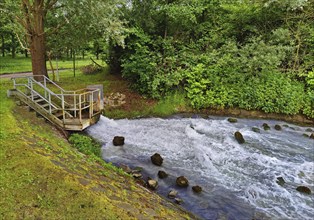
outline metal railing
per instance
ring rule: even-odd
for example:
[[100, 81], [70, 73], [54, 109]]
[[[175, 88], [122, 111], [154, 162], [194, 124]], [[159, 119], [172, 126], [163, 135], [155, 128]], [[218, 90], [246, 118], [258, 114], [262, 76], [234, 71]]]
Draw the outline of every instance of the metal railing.
[[[16, 77], [12, 78], [14, 86], [14, 88], [28, 97], [35, 103], [35, 96], [40, 97], [44, 101], [49, 104], [49, 109], [47, 110], [51, 115], [55, 111], [62, 111], [62, 116], [63, 122], [67, 119], [79, 119], [80, 123], [85, 117], [90, 119], [101, 111], [100, 106], [100, 99], [101, 95], [99, 89], [82, 89], [73, 91], [69, 91], [65, 90], [54, 82], [45, 76], [40, 76], [44, 80], [36, 81], [33, 77], [35, 76], [25, 76], [23, 77]], [[48, 88], [48, 84], [51, 88]]]

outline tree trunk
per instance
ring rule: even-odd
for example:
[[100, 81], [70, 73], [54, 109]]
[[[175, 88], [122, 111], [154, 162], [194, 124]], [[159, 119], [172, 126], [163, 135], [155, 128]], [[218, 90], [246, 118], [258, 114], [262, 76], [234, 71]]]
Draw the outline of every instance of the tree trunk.
[[2, 49], [2, 57], [6, 56], [5, 55], [5, 45], [4, 36], [2, 33], [1, 37], [2, 41], [2, 46], [1, 51]]
[[67, 47], [66, 52], [66, 58], [68, 61], [69, 57], [69, 49]]
[[12, 51], [11, 49], [12, 54], [12, 58], [15, 58], [16, 56], [16, 50], [15, 39], [14, 34], [11, 34], [11, 43]]
[[32, 64], [32, 70], [34, 77], [34, 79], [39, 81], [43, 80], [43, 76], [47, 76], [48, 78], [46, 63], [46, 53], [45, 42], [44, 21], [44, 9], [38, 6], [41, 4], [41, 0], [37, 0], [33, 3], [38, 5], [33, 15], [33, 27], [32, 34], [28, 37], [29, 39], [30, 49]]
[[31, 57], [32, 63], [32, 70], [34, 77], [34, 79], [39, 81], [43, 80], [43, 76], [42, 78], [41, 75], [47, 76], [48, 77], [46, 64], [45, 53], [45, 44], [43, 31], [42, 34], [41, 35], [35, 34], [32, 36], [32, 40], [30, 44]]
[[74, 78], [76, 75], [76, 70], [75, 61], [76, 63], [75, 54], [75, 50], [73, 49], [74, 50], [70, 49], [72, 50], [73, 58], [73, 68]]

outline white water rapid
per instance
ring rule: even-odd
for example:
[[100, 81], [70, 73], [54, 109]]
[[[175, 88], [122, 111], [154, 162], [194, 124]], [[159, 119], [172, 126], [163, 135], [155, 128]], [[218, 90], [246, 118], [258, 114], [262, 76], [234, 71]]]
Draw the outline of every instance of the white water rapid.
[[[176, 116], [170, 119], [151, 118], [147, 119], [124, 120], [112, 120], [102, 116], [98, 123], [88, 129], [87, 133], [103, 143], [103, 159], [116, 164], [126, 164], [132, 167], [140, 166], [148, 177], [157, 179], [159, 183], [158, 193], [166, 196], [170, 189], [176, 188], [175, 183], [176, 177], [183, 175], [189, 179], [190, 186], [186, 189], [179, 189], [179, 197], [184, 200], [183, 207], [205, 219], [267, 219], [267, 215], [272, 219], [311, 219], [314, 215], [314, 140], [302, 135], [311, 133], [308, 127], [302, 127], [279, 121], [239, 119], [237, 123], [230, 123], [224, 117], [196, 118], [182, 118]], [[150, 156], [157, 152], [164, 158], [163, 166], [157, 167], [151, 163]], [[112, 142], [113, 136], [125, 136], [125, 146], [113, 146]], [[296, 191], [296, 187], [301, 185], [309, 187], [312, 192], [311, 196]], [[235, 131], [241, 131], [246, 142], [240, 145], [234, 138]], [[194, 185], [200, 185], [203, 189], [202, 194], [194, 194], [190, 187]], [[165, 179], [158, 179], [157, 172], [162, 169], [171, 175]], [[282, 186], [276, 183], [277, 177], [282, 177], [286, 183]], [[268, 123], [272, 130], [263, 131], [262, 123]], [[275, 124], [282, 125], [282, 130], [278, 131], [273, 128]], [[252, 127], [260, 127], [260, 133], [252, 132]]]

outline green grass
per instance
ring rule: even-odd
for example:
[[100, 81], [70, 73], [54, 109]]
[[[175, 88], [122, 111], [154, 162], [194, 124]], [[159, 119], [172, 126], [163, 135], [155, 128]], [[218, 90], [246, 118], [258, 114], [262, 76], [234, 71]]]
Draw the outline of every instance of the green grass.
[[183, 112], [188, 112], [192, 111], [188, 104], [186, 99], [184, 93], [176, 92], [176, 93], [169, 95], [165, 97], [160, 100], [156, 101], [152, 104], [148, 105], [145, 100], [140, 100], [134, 103], [133, 104], [132, 110], [129, 110], [121, 108], [113, 109], [109, 109], [105, 111], [105, 115], [110, 118], [120, 119], [122, 118], [126, 118], [149, 117], [166, 117], [175, 114]]
[[[0, 74], [11, 73], [24, 72], [28, 72], [32, 71], [31, 62], [31, 58], [19, 57], [14, 58], [8, 57], [0, 57]], [[59, 60], [58, 63], [58, 68], [61, 69], [69, 69], [73, 68], [73, 61], [71, 60]], [[84, 58], [86, 59], [77, 59], [76, 62], [76, 68], [78, 69], [81, 67], [92, 63], [92, 61], [88, 58]], [[55, 59], [51, 61], [55, 70], [56, 68], [56, 61]], [[51, 70], [50, 65], [48, 61], [46, 62], [48, 70]], [[99, 64], [104, 65], [103, 61], [99, 60], [96, 60]]]
[[164, 117], [167, 116], [180, 112], [187, 112], [189, 107], [188, 106], [187, 101], [183, 92], [177, 92], [168, 96], [167, 96], [159, 101], [156, 105], [151, 108], [149, 114], [160, 117]]
[[[6, 97], [6, 90], [12, 87], [12, 82], [7, 79], [0, 79], [0, 86], [0, 193], [1, 197], [0, 204], [0, 213], [1, 219], [132, 219], [145, 219], [154, 218], [151, 214], [152, 209], [156, 214], [156, 218], [163, 219], [191, 219], [187, 213], [166, 202], [156, 195], [140, 188], [136, 185], [132, 178], [124, 174], [118, 169], [107, 163], [99, 161], [95, 154], [86, 155], [79, 152], [74, 148], [49, 124], [42, 119], [35, 117], [35, 112], [29, 112], [25, 106], [16, 106], [14, 100]], [[70, 88], [75, 87], [81, 88], [90, 83], [102, 83], [110, 87], [112, 83], [104, 78], [109, 76], [105, 73], [85, 76], [80, 73], [74, 79], [71, 72], [64, 72], [61, 78], [61, 83]]]

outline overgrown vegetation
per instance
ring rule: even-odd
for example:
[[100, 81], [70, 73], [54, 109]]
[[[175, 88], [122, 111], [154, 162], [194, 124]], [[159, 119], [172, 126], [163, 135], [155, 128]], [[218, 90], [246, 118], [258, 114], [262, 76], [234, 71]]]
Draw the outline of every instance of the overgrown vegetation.
[[313, 88], [314, 52], [314, 28], [312, 24], [314, 2], [305, 0], [291, 1], [269, 1], [265, 0], [251, 1], [232, 1], [218, 0], [210, 1], [194, 0], [162, 1], [158, 0], [141, 2], [137, 0], [132, 0], [132, 7], [124, 7], [124, 18], [129, 21], [129, 34], [126, 40], [126, 49], [111, 44], [109, 60], [113, 70], [121, 70], [124, 77], [133, 83], [133, 87], [143, 94], [155, 98], [160, 98], [177, 90], [184, 90], [193, 108], [224, 108], [237, 107], [249, 110], [261, 110], [267, 113], [271, 112], [288, 114], [292, 115], [302, 113], [310, 118], [314, 118], [314, 93]]
[[93, 64], [91, 64], [81, 67], [81, 71], [85, 74], [95, 74], [93, 73], [101, 72], [102, 68], [99, 67]]
[[101, 145], [95, 140], [88, 136], [77, 134], [79, 133], [73, 133], [69, 138], [69, 142], [76, 148], [81, 152], [87, 155], [94, 155], [98, 157], [101, 157]]
[[[146, 219], [151, 217], [166, 219], [189, 219], [193, 217], [157, 196], [137, 186], [131, 177], [112, 165], [104, 162], [99, 156], [100, 148], [90, 137], [75, 134], [69, 140], [83, 153], [79, 152], [66, 141], [51, 125], [46, 123], [43, 119], [35, 117], [35, 113], [28, 111], [26, 106], [16, 106], [13, 99], [6, 98], [6, 90], [12, 87], [12, 82], [7, 79], [1, 79], [0, 86], [0, 117], [1, 121], [0, 132], [0, 193], [1, 197], [0, 204], [0, 213], [1, 219], [106, 219]], [[81, 81], [75, 81], [77, 87], [84, 87]], [[99, 79], [94, 74], [86, 80], [92, 82], [92, 78]]]

